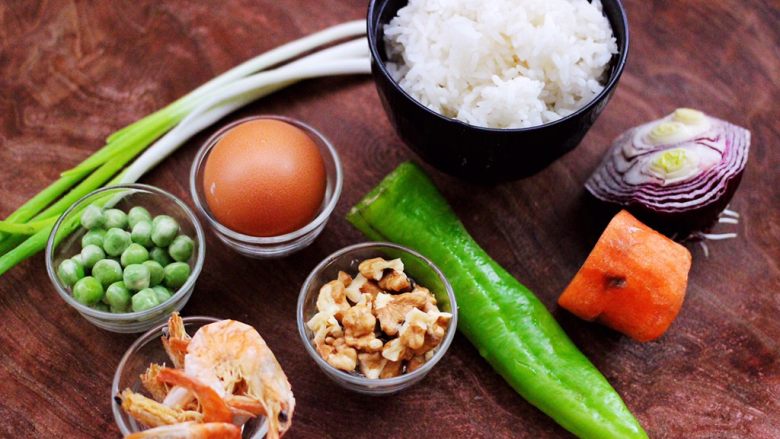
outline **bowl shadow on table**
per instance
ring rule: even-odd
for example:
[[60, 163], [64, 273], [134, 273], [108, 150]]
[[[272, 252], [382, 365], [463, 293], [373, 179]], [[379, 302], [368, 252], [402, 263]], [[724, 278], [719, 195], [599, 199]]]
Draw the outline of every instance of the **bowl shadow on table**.
[[574, 231], [576, 235], [582, 237], [582, 244], [587, 247], [588, 254], [612, 218], [619, 212], [620, 208], [605, 203], [592, 196], [587, 190], [583, 188], [577, 197], [568, 206], [564, 215], [574, 220], [568, 222], [576, 227]]

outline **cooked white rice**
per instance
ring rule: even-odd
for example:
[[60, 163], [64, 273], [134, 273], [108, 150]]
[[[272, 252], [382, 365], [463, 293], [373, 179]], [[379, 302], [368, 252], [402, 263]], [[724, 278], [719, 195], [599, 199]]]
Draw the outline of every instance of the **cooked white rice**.
[[575, 111], [587, 103], [603, 89], [602, 81], [612, 55], [617, 53], [617, 45], [609, 22], [603, 14], [600, 1], [574, 0], [411, 0], [384, 29], [389, 71], [403, 89], [422, 103], [438, 113], [478, 126], [497, 128], [513, 128], [534, 126], [556, 120]]

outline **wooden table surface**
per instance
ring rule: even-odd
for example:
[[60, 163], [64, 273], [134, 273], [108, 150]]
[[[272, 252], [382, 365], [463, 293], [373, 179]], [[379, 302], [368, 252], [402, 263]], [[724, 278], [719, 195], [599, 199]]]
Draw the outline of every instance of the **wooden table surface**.
[[[653, 438], [780, 438], [780, 153], [777, 148], [780, 63], [780, 6], [777, 1], [626, 1], [632, 35], [629, 62], [613, 99], [579, 148], [533, 178], [493, 187], [474, 186], [430, 170], [435, 181], [478, 242], [507, 269], [539, 295], [581, 349], [608, 378]], [[219, 3], [144, 0], [92, 2], [14, 0], [0, 3], [0, 211], [3, 217], [99, 147], [109, 133], [155, 110], [237, 63], [297, 37], [365, 14], [365, 0], [238, 0]], [[258, 328], [287, 372], [298, 401], [290, 437], [568, 437], [566, 432], [509, 388], [461, 334], [456, 337], [449, 353], [422, 383], [400, 394], [383, 398], [360, 397], [328, 381], [308, 356], [297, 335], [294, 311], [299, 287], [310, 270], [329, 253], [364, 238], [343, 219], [350, 206], [404, 159], [417, 159], [393, 133], [368, 76], [307, 81], [246, 108], [200, 134], [141, 180], [165, 189], [191, 203], [187, 185], [189, 167], [199, 145], [219, 126], [241, 116], [265, 113], [290, 115], [319, 128], [337, 147], [344, 163], [344, 190], [336, 211], [320, 238], [309, 249], [274, 262], [245, 259], [228, 250], [209, 231], [205, 268], [184, 314], [239, 319]], [[730, 207], [742, 215], [737, 230], [739, 239], [712, 243], [708, 259], [696, 245], [691, 248], [694, 258], [685, 305], [666, 336], [656, 342], [640, 344], [559, 310], [554, 302], [586, 256], [605, 223], [588, 211], [583, 184], [615, 136], [632, 126], [667, 113], [678, 106], [692, 106], [751, 129], [753, 138], [746, 174]], [[0, 278], [0, 435], [8, 437], [111, 437], [118, 434], [111, 412], [110, 383], [119, 359], [137, 335], [115, 335], [92, 326], [59, 298], [46, 276], [43, 255], [38, 255]]]

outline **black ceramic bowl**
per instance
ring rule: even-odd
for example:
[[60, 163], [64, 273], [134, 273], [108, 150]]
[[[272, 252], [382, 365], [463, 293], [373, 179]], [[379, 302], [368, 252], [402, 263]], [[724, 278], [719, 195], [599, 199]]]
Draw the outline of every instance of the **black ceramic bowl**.
[[619, 52], [612, 59], [606, 86], [592, 101], [574, 113], [554, 122], [529, 128], [513, 129], [493, 129], [473, 126], [441, 115], [427, 108], [405, 92], [392, 78], [387, 70], [383, 28], [409, 0], [370, 0], [368, 12], [368, 39], [372, 57], [372, 73], [384, 108], [400, 137], [428, 163], [447, 173], [472, 180], [492, 182], [517, 179], [535, 174], [577, 146], [609, 101], [625, 66], [629, 45], [628, 22], [620, 0], [602, 0], [603, 8], [615, 35]]

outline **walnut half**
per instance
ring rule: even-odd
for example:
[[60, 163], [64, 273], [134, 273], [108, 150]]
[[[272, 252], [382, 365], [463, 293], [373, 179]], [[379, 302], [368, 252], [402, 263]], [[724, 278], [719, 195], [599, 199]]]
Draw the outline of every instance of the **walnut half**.
[[419, 290], [418, 292], [405, 293], [396, 295], [384, 294], [377, 295], [374, 305], [376, 315], [380, 323], [381, 328], [387, 335], [392, 336], [397, 335], [400, 328], [403, 323], [408, 312], [414, 308], [423, 308], [428, 300], [428, 294]]
[[388, 261], [382, 258], [374, 258], [372, 259], [368, 259], [361, 262], [358, 267], [360, 273], [368, 279], [372, 279], [376, 281], [380, 281], [384, 275], [384, 271], [388, 269], [403, 273], [404, 269], [403, 262], [399, 259], [395, 259]]
[[370, 295], [363, 294], [358, 303], [345, 312], [342, 320], [342, 324], [345, 330], [345, 340], [348, 345], [368, 352], [376, 352], [381, 350], [383, 343], [374, 333], [376, 322], [376, 318], [372, 312], [372, 305], [373, 301]]
[[350, 309], [350, 306], [346, 299], [346, 289], [341, 280], [335, 280], [325, 284], [320, 289], [316, 304], [318, 312], [307, 322], [307, 326], [315, 333], [319, 331], [323, 326], [329, 326], [335, 324], [342, 317], [343, 313]]
[[358, 359], [360, 372], [366, 377], [370, 379], [378, 379], [388, 361], [389, 360], [384, 359], [379, 351], [374, 353], [362, 353], [358, 354]]
[[326, 337], [323, 342], [317, 346], [317, 351], [325, 361], [335, 368], [349, 372], [355, 370], [357, 363], [357, 351], [353, 348], [347, 345], [344, 338]]

